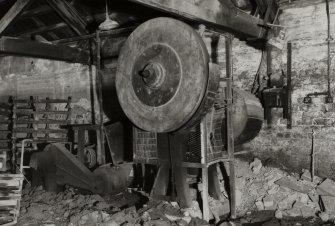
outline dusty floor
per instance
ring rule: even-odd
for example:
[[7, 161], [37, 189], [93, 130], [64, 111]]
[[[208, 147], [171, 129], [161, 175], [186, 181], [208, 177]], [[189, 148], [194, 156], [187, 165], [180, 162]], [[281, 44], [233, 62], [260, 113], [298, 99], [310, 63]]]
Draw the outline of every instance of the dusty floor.
[[[201, 213], [198, 202], [194, 201], [194, 208], [180, 209], [177, 203], [151, 200], [144, 193], [129, 191], [114, 197], [85, 194], [81, 191], [68, 187], [64, 192], [57, 194], [45, 192], [41, 187], [32, 189], [27, 186], [24, 190], [20, 216], [18, 225], [32, 226], [39, 225], [49, 226], [54, 225], [66, 226], [75, 225], [85, 225], [89, 226], [96, 225], [102, 226], [127, 225], [209, 225], [200, 219]], [[298, 175], [292, 175], [275, 168], [262, 166], [259, 160], [252, 163], [236, 160], [237, 210], [238, 218], [230, 221], [225, 219], [230, 211], [227, 199], [220, 201], [210, 198], [210, 207], [213, 216], [222, 215], [221, 219], [211, 220], [212, 225], [264, 225], [268, 226], [277, 225], [334, 225], [335, 215], [330, 208], [326, 209], [320, 197], [316, 192], [318, 184], [323, 181], [319, 178], [315, 178], [314, 182], [310, 182], [306, 172], [302, 178]], [[221, 178], [223, 194], [226, 196], [223, 179]]]

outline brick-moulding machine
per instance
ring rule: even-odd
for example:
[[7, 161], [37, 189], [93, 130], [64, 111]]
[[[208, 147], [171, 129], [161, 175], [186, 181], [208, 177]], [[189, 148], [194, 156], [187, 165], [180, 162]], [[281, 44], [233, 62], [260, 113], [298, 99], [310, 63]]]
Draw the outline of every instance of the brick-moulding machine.
[[[214, 167], [209, 167], [220, 159], [230, 157], [234, 142], [240, 144], [254, 138], [261, 129], [263, 118], [263, 110], [259, 100], [250, 93], [232, 88], [232, 76], [231, 41], [234, 36], [256, 47], [264, 47], [269, 33], [278, 16], [278, 3], [274, 0], [237, 1], [233, 0], [132, 0], [130, 1], [160, 11], [174, 18], [166, 17], [153, 18], [139, 25], [130, 35], [120, 51], [116, 73], [115, 81], [104, 85], [104, 89], [117, 91], [117, 98], [103, 100], [104, 105], [113, 104], [119, 102], [121, 109], [112, 109], [122, 111], [133, 124], [134, 160], [142, 159], [141, 164], [149, 163], [152, 158], [164, 169], [158, 172], [159, 179], [155, 181], [153, 193], [164, 196], [170, 180], [169, 171], [182, 170], [172, 174], [172, 183], [176, 185], [177, 199], [185, 206], [190, 206], [190, 198], [188, 193], [187, 174], [198, 175], [199, 171], [188, 172], [187, 168], [208, 169], [209, 191], [214, 197], [219, 198], [218, 185]], [[47, 169], [52, 165], [57, 167], [58, 171], [50, 175], [53, 179], [51, 186], [55, 191], [57, 184], [70, 184], [99, 193], [115, 193], [127, 187], [131, 163], [126, 163], [122, 157], [116, 162], [107, 165], [105, 161], [99, 161], [100, 166], [93, 173], [82, 162], [73, 156], [60, 144], [52, 144], [37, 158], [41, 160], [40, 167]], [[26, 55], [43, 58], [88, 63], [87, 53], [80, 52], [73, 48], [55, 45], [31, 43], [35, 48], [27, 49], [29, 45], [23, 44], [21, 49], [15, 47], [21, 41], [1, 38], [0, 49], [3, 53]], [[217, 33], [227, 36], [226, 47], [226, 74], [227, 78], [222, 78], [218, 65], [212, 62], [203, 39], [204, 32]], [[244, 5], [252, 6], [251, 12], [246, 12], [238, 8]], [[65, 50], [70, 54], [56, 54], [50, 49]], [[95, 38], [95, 34], [85, 36], [89, 39]], [[136, 144], [144, 141], [143, 145], [140, 149]], [[117, 121], [122, 119], [113, 117], [112, 121]], [[139, 158], [138, 153], [144, 154]], [[203, 161], [203, 157], [209, 161]]]
[[[154, 18], [138, 26], [127, 39], [119, 54], [115, 83], [115, 87], [119, 102], [123, 111], [127, 117], [135, 126], [133, 130], [133, 142], [134, 162], [145, 164], [157, 165], [158, 169], [151, 191], [151, 196], [159, 198], [165, 198], [172, 181], [172, 193], [183, 207], [190, 207], [192, 203], [189, 186], [190, 177], [201, 176], [203, 204], [207, 198], [207, 193], [220, 200], [220, 189], [218, 183], [216, 163], [228, 161], [233, 169], [233, 143], [241, 144], [254, 138], [261, 129], [264, 117], [263, 110], [259, 100], [253, 95], [245, 91], [232, 89], [231, 34], [252, 44], [258, 41], [265, 47], [270, 26], [274, 24], [278, 15], [278, 4], [274, 1], [255, 1], [257, 10], [263, 10], [261, 18], [246, 13], [236, 7], [237, 2], [228, 0], [224, 1], [181, 1], [173, 0], [169, 1], [133, 0], [133, 1], [171, 14], [182, 21], [170, 18]], [[205, 44], [203, 40], [204, 30], [194, 28], [200, 24], [205, 26], [208, 32], [219, 32], [226, 36], [226, 78], [222, 78], [218, 65], [212, 63]], [[231, 195], [231, 217], [235, 216], [235, 204], [234, 195]], [[208, 206], [204, 205], [203, 209], [204, 219], [208, 220]], [[234, 186], [230, 185], [230, 193], [234, 192]], [[193, 27], [185, 24], [190, 21]], [[234, 172], [230, 170], [230, 175], [234, 176]]]

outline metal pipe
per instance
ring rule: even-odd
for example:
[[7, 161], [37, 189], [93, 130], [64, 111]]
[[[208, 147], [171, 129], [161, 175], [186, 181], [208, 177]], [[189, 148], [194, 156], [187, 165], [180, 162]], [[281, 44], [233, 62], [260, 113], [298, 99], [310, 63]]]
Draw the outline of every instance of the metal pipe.
[[327, 93], [328, 91], [328, 96], [331, 96], [330, 78], [330, 76], [331, 61], [330, 56], [330, 43], [332, 39], [331, 37], [330, 30], [330, 21], [329, 4], [329, 0], [326, 0], [326, 6], [327, 18], [328, 32], [327, 43], [328, 47], [327, 66], [327, 82], [328, 88]]
[[25, 151], [24, 149], [26, 142], [33, 142], [33, 140], [31, 139], [26, 139], [22, 140], [21, 154], [20, 165], [20, 171], [23, 175], [24, 164], [23, 166], [24, 162], [24, 151]]

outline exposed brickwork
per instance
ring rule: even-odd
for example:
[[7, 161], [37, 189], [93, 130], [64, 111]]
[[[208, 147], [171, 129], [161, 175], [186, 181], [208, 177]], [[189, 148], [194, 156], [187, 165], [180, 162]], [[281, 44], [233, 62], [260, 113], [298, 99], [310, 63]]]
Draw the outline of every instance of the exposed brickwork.
[[61, 98], [67, 99], [68, 95], [72, 97], [73, 108], [72, 115], [72, 123], [92, 123], [91, 86], [93, 72], [89, 73], [89, 67], [78, 64], [71, 64], [64, 62], [30, 58], [8, 56], [8, 57], [0, 57], [0, 102], [7, 102], [10, 95], [11, 96], [16, 96], [19, 98], [29, 98], [29, 96], [37, 96], [40, 98]]
[[[284, 10], [280, 17], [281, 24], [287, 27], [287, 40], [293, 43], [292, 65], [293, 75], [292, 79], [293, 85], [292, 105], [293, 115], [293, 126], [291, 130], [286, 129], [286, 120], [282, 118], [282, 110], [277, 109], [272, 112], [273, 121], [270, 129], [266, 124], [260, 134], [251, 142], [242, 146], [242, 149], [251, 151], [257, 156], [263, 159], [271, 158], [284, 167], [293, 169], [299, 172], [304, 168], [310, 168], [312, 142], [312, 128], [315, 133], [314, 145], [316, 166], [316, 173], [324, 177], [335, 178], [335, 104], [326, 104], [323, 96], [313, 98], [312, 104], [308, 105], [303, 103], [303, 99], [307, 93], [326, 91], [327, 55], [327, 22], [325, 1], [315, 0], [298, 1], [293, 4], [282, 6]], [[256, 59], [260, 59], [260, 54], [245, 47], [244, 43], [236, 41], [234, 46], [235, 80], [236, 86], [250, 90], [251, 81], [257, 68], [257, 63]], [[272, 53], [273, 80], [279, 79], [282, 69], [286, 70], [286, 50], [274, 49]], [[331, 75], [332, 95], [335, 95], [335, 47], [333, 41], [331, 47], [332, 66]], [[335, 2], [330, 0], [331, 22], [331, 33], [335, 38]], [[224, 47], [219, 52], [224, 54]]]

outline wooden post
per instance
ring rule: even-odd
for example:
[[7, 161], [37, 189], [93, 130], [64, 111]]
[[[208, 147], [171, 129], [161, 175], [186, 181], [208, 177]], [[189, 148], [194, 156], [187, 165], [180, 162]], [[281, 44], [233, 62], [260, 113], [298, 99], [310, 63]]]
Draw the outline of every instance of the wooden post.
[[292, 84], [291, 80], [292, 74], [292, 44], [293, 43], [289, 42], [287, 44], [287, 91], [286, 89], [287, 95], [287, 107], [286, 111], [287, 125], [287, 129], [291, 129], [292, 127], [292, 95], [291, 97], [292, 89]]
[[231, 218], [236, 218], [236, 197], [235, 180], [234, 159], [234, 145], [233, 122], [233, 115], [232, 117], [233, 111], [232, 106], [233, 102], [232, 85], [233, 79], [233, 75], [232, 70], [233, 72], [232, 51], [232, 45], [233, 37], [232, 35], [228, 35], [225, 40], [226, 56], [226, 69], [227, 85], [226, 89], [227, 103], [227, 134], [228, 156], [230, 165], [229, 169], [230, 171], [229, 175], [230, 193]]
[[97, 131], [97, 142], [100, 147], [100, 149], [98, 149], [98, 155], [97, 153], [99, 163], [101, 164], [105, 164], [106, 162], [105, 157], [104, 134], [103, 113], [102, 92], [102, 83], [101, 62], [101, 54], [100, 49], [101, 47], [100, 32], [101, 31], [97, 30], [96, 35], [96, 46], [97, 60], [96, 73], [98, 85], [98, 101], [99, 105], [100, 125], [100, 129], [98, 133]]
[[208, 223], [210, 212], [208, 198], [208, 175], [207, 156], [207, 142], [208, 138], [207, 133], [207, 121], [205, 116], [204, 118], [201, 122], [200, 126], [201, 136], [201, 164], [205, 165], [206, 166], [202, 168], [202, 193], [203, 213], [203, 220], [207, 221]]

